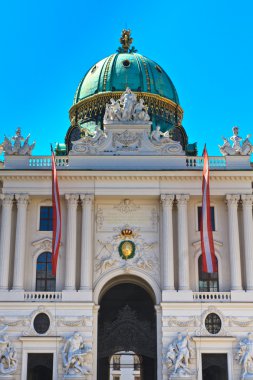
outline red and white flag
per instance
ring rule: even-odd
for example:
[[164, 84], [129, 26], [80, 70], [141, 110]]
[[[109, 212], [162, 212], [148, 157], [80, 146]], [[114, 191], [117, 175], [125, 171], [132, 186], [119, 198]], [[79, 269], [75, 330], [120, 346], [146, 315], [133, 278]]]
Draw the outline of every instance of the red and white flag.
[[55, 162], [55, 158], [54, 153], [52, 148], [51, 146], [52, 156], [52, 193], [53, 215], [53, 229], [52, 252], [52, 274], [56, 276], [57, 265], [61, 236], [61, 217], [60, 200], [58, 184], [57, 174]]
[[209, 164], [207, 151], [205, 145], [203, 154], [204, 158], [204, 162], [202, 180], [202, 209], [201, 226], [200, 230], [201, 234], [201, 244], [202, 254], [203, 272], [210, 273], [217, 272], [217, 264], [214, 247], [212, 228], [211, 220], [210, 199], [209, 176]]

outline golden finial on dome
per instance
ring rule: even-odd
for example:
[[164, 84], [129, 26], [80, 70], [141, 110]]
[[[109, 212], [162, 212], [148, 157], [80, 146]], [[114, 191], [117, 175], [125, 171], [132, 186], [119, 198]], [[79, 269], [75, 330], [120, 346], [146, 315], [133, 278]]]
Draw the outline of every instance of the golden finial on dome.
[[133, 38], [131, 36], [131, 30], [129, 29], [123, 29], [121, 35], [120, 42], [124, 51], [124, 52], [128, 52], [129, 48], [133, 41]]

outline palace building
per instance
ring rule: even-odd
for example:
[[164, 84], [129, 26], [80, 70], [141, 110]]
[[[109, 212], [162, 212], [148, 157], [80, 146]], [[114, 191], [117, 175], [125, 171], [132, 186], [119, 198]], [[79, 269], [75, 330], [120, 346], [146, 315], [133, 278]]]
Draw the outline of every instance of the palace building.
[[249, 157], [253, 149], [248, 137], [240, 138], [238, 127], [234, 127], [232, 139], [224, 139], [218, 157], [209, 157], [211, 197], [211, 220], [218, 271], [214, 273], [203, 273], [200, 233], [203, 157], [198, 155], [196, 143], [192, 144], [183, 125], [183, 112], [176, 89], [170, 78], [160, 65], [140, 53], [133, 47], [130, 30], [123, 30], [118, 51], [101, 60], [89, 69], [77, 88], [69, 114], [70, 126], [66, 133], [65, 142], [56, 144], [55, 153], [60, 196], [62, 229], [56, 277], [52, 273], [52, 232], [53, 228], [51, 156], [33, 156], [33, 146], [18, 127], [12, 139], [8, 130], [3, 131], [1, 148], [3, 160], [0, 167], [0, 380], [55, 380], [72, 379], [95, 380], [219, 380], [253, 379], [253, 247], [252, 194], [253, 172]]

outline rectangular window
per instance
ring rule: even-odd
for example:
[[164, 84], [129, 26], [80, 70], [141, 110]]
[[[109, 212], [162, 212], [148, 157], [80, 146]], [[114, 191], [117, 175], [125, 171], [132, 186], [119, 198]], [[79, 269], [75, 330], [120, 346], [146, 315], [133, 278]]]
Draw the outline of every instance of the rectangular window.
[[[211, 217], [211, 221], [212, 231], [215, 231], [215, 217], [214, 206], [212, 206], [210, 207]], [[200, 205], [198, 208], [198, 231], [200, 231], [200, 226], [202, 214], [202, 208]]]
[[40, 223], [39, 230], [42, 231], [52, 231], [53, 229], [53, 207], [51, 206], [41, 206], [40, 209]]

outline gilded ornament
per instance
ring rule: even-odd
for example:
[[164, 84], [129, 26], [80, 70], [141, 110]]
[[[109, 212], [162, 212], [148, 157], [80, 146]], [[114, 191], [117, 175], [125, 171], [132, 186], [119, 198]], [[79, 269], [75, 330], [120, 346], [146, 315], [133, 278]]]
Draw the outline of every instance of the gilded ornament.
[[122, 259], [127, 260], [133, 258], [135, 254], [135, 245], [132, 241], [128, 240], [124, 240], [126, 241], [122, 241], [119, 246], [119, 253]]

